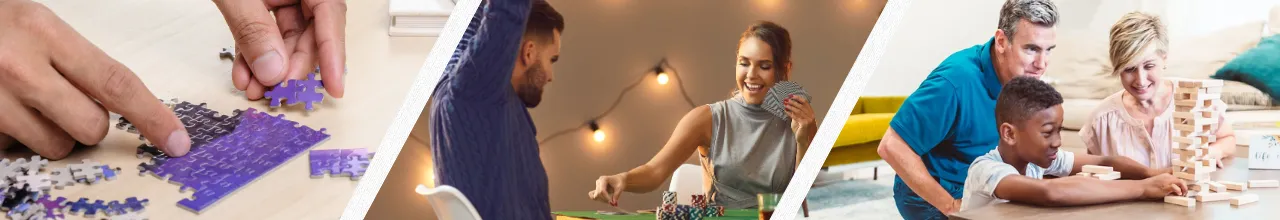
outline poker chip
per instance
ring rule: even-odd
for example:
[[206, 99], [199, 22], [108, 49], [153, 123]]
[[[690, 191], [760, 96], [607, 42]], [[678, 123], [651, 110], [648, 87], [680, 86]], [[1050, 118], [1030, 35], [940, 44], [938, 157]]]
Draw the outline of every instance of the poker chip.
[[676, 192], [672, 191], [664, 191], [662, 195], [662, 204], [676, 204], [677, 195]]
[[695, 195], [690, 195], [692, 196], [692, 200], [691, 201], [693, 206], [699, 208], [705, 208], [707, 207], [707, 203], [706, 196], [702, 194], [693, 194]]

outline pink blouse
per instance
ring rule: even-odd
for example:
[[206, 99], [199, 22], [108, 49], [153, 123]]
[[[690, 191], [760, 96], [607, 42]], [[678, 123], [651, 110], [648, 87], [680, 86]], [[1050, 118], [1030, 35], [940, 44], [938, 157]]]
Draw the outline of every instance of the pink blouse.
[[[1081, 130], [1080, 134], [1090, 154], [1108, 156], [1125, 156], [1149, 167], [1159, 169], [1171, 167], [1172, 159], [1176, 158], [1171, 150], [1173, 146], [1172, 137], [1177, 134], [1173, 129], [1173, 121], [1172, 114], [1175, 110], [1174, 102], [1170, 101], [1170, 106], [1153, 120], [1154, 125], [1151, 133], [1146, 133], [1145, 122], [1132, 117], [1125, 109], [1122, 96], [1126, 91], [1121, 91], [1105, 98], [1090, 116], [1090, 123], [1085, 124]], [[1215, 106], [1223, 118], [1219, 123], [1225, 123], [1225, 104], [1218, 100]], [[1173, 92], [1168, 93], [1172, 96]]]

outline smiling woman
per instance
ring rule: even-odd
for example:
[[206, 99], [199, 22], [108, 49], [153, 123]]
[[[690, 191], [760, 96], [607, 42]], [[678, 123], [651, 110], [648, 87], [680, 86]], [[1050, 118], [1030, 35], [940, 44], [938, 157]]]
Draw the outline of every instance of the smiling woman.
[[710, 202], [717, 203], [731, 209], [756, 208], [756, 194], [781, 194], [788, 184], [800, 158], [815, 134], [818, 125], [807, 100], [795, 96], [785, 100], [787, 118], [778, 117], [761, 107], [767, 92], [777, 83], [790, 78], [791, 62], [791, 37], [788, 30], [773, 22], [761, 21], [750, 25], [740, 36], [735, 75], [737, 90], [730, 99], [695, 108], [681, 119], [671, 138], [650, 161], [629, 171], [609, 176], [602, 176], [595, 181], [595, 189], [587, 194], [593, 199], [615, 205], [619, 202], [622, 192], [645, 193], [655, 190], [673, 174], [690, 155], [697, 155], [703, 167], [703, 186]]

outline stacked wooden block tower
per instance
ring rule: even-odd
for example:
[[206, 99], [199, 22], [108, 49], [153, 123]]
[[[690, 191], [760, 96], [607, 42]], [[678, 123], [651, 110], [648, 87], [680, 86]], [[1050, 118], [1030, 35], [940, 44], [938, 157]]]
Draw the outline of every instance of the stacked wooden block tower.
[[1172, 150], [1175, 156], [1172, 161], [1175, 176], [1185, 181], [1190, 189], [1185, 196], [1170, 196], [1165, 198], [1165, 202], [1188, 206], [1193, 206], [1198, 202], [1222, 201], [1230, 199], [1233, 205], [1240, 205], [1250, 203], [1257, 200], [1256, 195], [1234, 196], [1226, 190], [1235, 190], [1242, 191], [1246, 189], [1243, 184], [1226, 181], [1217, 182], [1210, 180], [1210, 174], [1216, 171], [1217, 161], [1206, 157], [1209, 153], [1209, 146], [1216, 141], [1216, 133], [1220, 118], [1218, 109], [1226, 108], [1226, 106], [1219, 106], [1223, 82], [1219, 80], [1188, 80], [1178, 82], [1175, 88], [1175, 112], [1173, 113], [1175, 134], [1172, 138], [1175, 143]]

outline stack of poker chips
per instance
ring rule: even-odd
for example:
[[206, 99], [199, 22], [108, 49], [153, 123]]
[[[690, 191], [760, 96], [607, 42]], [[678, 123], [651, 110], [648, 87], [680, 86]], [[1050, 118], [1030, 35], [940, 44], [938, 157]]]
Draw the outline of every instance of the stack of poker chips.
[[691, 205], [682, 205], [676, 203], [677, 193], [669, 191], [663, 191], [663, 203], [658, 207], [655, 215], [657, 220], [699, 220], [708, 217], [719, 217], [724, 216], [725, 207], [709, 203], [706, 196], [702, 194], [697, 194], [691, 195]]

